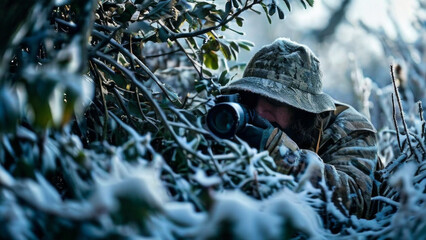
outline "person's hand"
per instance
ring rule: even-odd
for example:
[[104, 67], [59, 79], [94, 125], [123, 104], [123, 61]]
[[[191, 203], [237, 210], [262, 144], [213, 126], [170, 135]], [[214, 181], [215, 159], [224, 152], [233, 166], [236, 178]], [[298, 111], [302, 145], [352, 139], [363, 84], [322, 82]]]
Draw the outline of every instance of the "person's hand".
[[275, 155], [279, 149], [280, 146], [284, 146], [293, 152], [299, 150], [299, 148], [297, 144], [284, 132], [277, 128], [275, 128], [270, 134], [270, 135], [265, 143], [265, 149], [269, 151], [271, 155]]
[[239, 137], [248, 143], [251, 147], [259, 149], [261, 151], [265, 150], [266, 141], [267, 141], [274, 129], [274, 128], [270, 122], [257, 114], [256, 113], [253, 117], [253, 121], [249, 124], [241, 131], [237, 133], [238, 138]]
[[307, 182], [311, 182], [314, 186], [318, 185], [323, 176], [324, 168], [326, 167], [321, 158], [315, 153], [309, 150], [290, 151], [281, 145], [279, 153], [274, 159], [277, 167], [276, 171], [286, 175], [290, 175], [294, 176], [296, 181], [298, 182], [300, 186]]

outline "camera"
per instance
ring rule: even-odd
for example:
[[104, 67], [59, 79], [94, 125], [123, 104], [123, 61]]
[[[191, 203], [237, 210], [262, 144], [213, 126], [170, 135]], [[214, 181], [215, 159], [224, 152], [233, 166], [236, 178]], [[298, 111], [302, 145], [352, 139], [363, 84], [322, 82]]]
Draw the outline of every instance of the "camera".
[[245, 126], [253, 120], [256, 113], [255, 109], [246, 107], [246, 106], [240, 103], [241, 99], [239, 94], [235, 93], [237, 94], [221, 95], [216, 98], [216, 104], [208, 111], [206, 120], [208, 129], [215, 135], [218, 137], [228, 139], [234, 137], [236, 133], [240, 131], [245, 128]]

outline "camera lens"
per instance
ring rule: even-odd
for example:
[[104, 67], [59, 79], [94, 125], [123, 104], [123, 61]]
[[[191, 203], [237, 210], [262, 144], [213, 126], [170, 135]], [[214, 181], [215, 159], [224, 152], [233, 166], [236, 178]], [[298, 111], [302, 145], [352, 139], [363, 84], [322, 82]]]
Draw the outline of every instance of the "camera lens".
[[214, 116], [214, 120], [215, 130], [220, 133], [223, 134], [225, 134], [231, 131], [235, 124], [235, 121], [233, 115], [228, 111], [220, 111]]
[[215, 106], [208, 112], [207, 117], [207, 125], [210, 131], [217, 136], [221, 138], [231, 138], [240, 130], [245, 126], [248, 120], [246, 116], [244, 108], [238, 103], [227, 102], [225, 103], [220, 103]]

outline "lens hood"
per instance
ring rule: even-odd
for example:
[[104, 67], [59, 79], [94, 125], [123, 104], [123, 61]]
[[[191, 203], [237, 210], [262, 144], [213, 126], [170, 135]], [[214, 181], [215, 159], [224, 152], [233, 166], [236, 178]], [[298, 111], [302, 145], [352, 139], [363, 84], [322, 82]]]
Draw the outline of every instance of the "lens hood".
[[238, 103], [234, 102], [224, 102], [220, 103], [211, 108], [207, 115], [207, 126], [212, 133], [217, 136], [221, 138], [231, 138], [246, 125], [249, 121], [249, 116], [248, 112], [245, 107]]

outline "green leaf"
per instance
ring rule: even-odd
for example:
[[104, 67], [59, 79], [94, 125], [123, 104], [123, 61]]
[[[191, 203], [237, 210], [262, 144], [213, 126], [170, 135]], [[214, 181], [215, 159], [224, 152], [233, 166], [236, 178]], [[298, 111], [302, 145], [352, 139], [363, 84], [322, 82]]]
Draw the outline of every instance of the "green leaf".
[[250, 51], [251, 49], [249, 48], [254, 47], [254, 44], [253, 43], [248, 41], [243, 40], [238, 42], [238, 46], [248, 51]]
[[305, 9], [307, 8], [306, 3], [305, 4], [304, 0], [300, 0], [300, 1]]
[[273, 16], [275, 14], [276, 10], [276, 6], [273, 2], [269, 7], [268, 15], [269, 14], [271, 16]]
[[126, 67], [130, 65], [130, 64], [125, 57], [120, 51], [117, 56], [117, 62], [121, 64], [122, 66]]
[[222, 16], [216, 13], [213, 13], [209, 14], [210, 21], [211, 20], [217, 22], [221, 22], [222, 20]]
[[238, 26], [240, 27], [244, 26], [243, 25], [244, 18], [240, 17], [236, 17], [236, 19], [235, 19]]
[[230, 49], [234, 59], [237, 60], [238, 55], [239, 51], [239, 47], [235, 42], [231, 42], [230, 45]]
[[228, 1], [225, 5], [225, 10], [222, 15], [222, 19], [225, 19], [229, 14], [231, 12], [232, 6], [230, 1]]
[[277, 8], [279, 19], [284, 19], [285, 17], [284, 13], [278, 6]]
[[128, 2], [124, 6], [124, 12], [113, 18], [116, 19], [118, 21], [122, 22], [126, 22], [130, 20], [135, 12], [137, 11], [137, 9], [133, 4]]
[[261, 15], [261, 12], [257, 10], [253, 9], [255, 8], [251, 8], [249, 9], [259, 15]]
[[189, 24], [189, 28], [195, 28], [195, 24], [196, 25], [194, 21], [192, 16], [186, 12], [184, 15], [185, 19], [188, 23]]
[[245, 45], [241, 44], [239, 44], [240, 47], [248, 51], [250, 51], [250, 48]]
[[195, 87], [196, 92], [198, 92], [198, 93], [206, 89], [206, 86], [202, 84], [195, 84], [194, 89]]
[[227, 29], [236, 33], [240, 35], [245, 35], [245, 33], [240, 31], [238, 31], [227, 26], [226, 25], [225, 31]]
[[204, 19], [209, 15], [212, 10], [215, 10], [215, 5], [208, 3], [204, 2], [200, 2], [196, 4], [196, 5], [190, 14], [200, 19]]
[[220, 49], [223, 54], [227, 60], [231, 60], [231, 51], [228, 45], [222, 42], [223, 41], [218, 41], [220, 42]]
[[204, 68], [203, 71], [202, 69], [203, 74], [207, 75], [208, 77], [212, 77], [213, 75], [213, 73], [209, 70]]
[[194, 38], [192, 37], [188, 38], [187, 39], [189, 43], [190, 43], [192, 47], [198, 50], [199, 50], [199, 48]]
[[218, 69], [219, 65], [218, 56], [215, 52], [211, 51], [209, 52], [208, 52], [203, 55], [204, 61], [205, 66], [211, 69], [215, 69], [214, 70]]
[[240, 7], [239, 6], [239, 2], [238, 4], [237, 0], [232, 0], [233, 6], [236, 8]]
[[211, 51], [215, 51], [215, 52], [220, 50], [220, 42], [217, 40], [213, 38], [209, 39], [202, 47], [202, 49], [206, 52]]
[[228, 71], [226, 70], [222, 72], [218, 80], [219, 84], [222, 84], [220, 85], [225, 86], [229, 81], [230, 80], [228, 76]]
[[237, 52], [239, 52], [239, 48], [238, 44], [233, 41], [230, 43], [231, 48], [235, 50]]
[[288, 10], [291, 11], [291, 6], [288, 0], [283, 0], [286, 5]]
[[315, 0], [306, 0], [311, 7], [313, 7], [314, 1]]
[[269, 15], [269, 12], [265, 4], [261, 4], [266, 16], [269, 23], [270, 25], [271, 23], [271, 19]]

